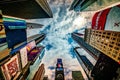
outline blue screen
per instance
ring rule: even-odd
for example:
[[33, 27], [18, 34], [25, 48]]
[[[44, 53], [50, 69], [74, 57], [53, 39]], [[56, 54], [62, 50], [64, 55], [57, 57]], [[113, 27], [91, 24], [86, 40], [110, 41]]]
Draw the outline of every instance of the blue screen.
[[13, 30], [6, 30], [6, 39], [8, 44], [8, 48], [12, 48], [16, 45], [24, 41], [28, 41], [27, 40], [26, 30], [24, 29], [17, 29]]

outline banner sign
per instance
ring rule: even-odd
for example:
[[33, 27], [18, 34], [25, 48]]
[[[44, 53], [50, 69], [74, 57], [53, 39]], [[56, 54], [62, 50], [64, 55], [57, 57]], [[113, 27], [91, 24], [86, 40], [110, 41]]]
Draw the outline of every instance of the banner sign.
[[2, 25], [4, 24], [0, 24], [0, 38], [6, 37], [5, 30], [4, 26]]
[[26, 29], [27, 27], [26, 28], [26, 23], [24, 22], [12, 22], [4, 21], [3, 23], [5, 27], [5, 29]]
[[95, 14], [92, 19], [92, 29], [99, 30], [104, 30], [104, 29], [106, 22], [107, 16], [111, 8], [107, 8], [109, 9], [106, 9], [102, 11], [95, 13]]

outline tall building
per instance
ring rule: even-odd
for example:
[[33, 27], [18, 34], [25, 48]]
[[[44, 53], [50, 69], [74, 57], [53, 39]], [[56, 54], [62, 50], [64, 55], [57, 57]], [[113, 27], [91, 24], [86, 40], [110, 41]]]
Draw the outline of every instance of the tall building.
[[44, 80], [48, 80], [48, 76], [46, 74], [43, 79]]
[[57, 62], [55, 72], [55, 80], [64, 80], [64, 69], [62, 61], [62, 59], [57, 59]]
[[3, 14], [6, 15], [20, 18], [27, 19], [31, 19], [46, 18], [52, 18], [53, 16], [52, 12], [47, 2], [47, 0], [14, 0], [16, 1], [11, 0], [7, 1], [9, 0], [5, 1], [3, 0], [1, 1], [0, 2], [0, 9], [1, 9]]
[[[107, 80], [105, 79], [114, 80], [112, 79], [116, 78], [117, 74], [120, 74], [116, 71], [119, 69], [119, 64], [117, 63], [118, 62], [109, 57], [108, 56], [97, 49], [93, 47], [84, 41], [83, 38], [80, 37], [80, 35], [78, 35], [75, 33], [73, 33], [72, 36], [75, 41], [80, 45], [80, 47], [76, 47], [75, 50], [74, 48], [76, 56], [78, 60], [86, 74], [88, 78], [88, 79], [92, 79], [93, 78], [95, 80]], [[85, 45], [86, 44], [90, 46], [88, 47], [83, 45]], [[85, 50], [87, 53], [81, 51]], [[97, 53], [97, 56], [93, 55], [96, 53]], [[92, 58], [89, 58], [90, 57]], [[96, 63], [93, 63], [94, 62]]]
[[[44, 55], [44, 46], [40, 45], [39, 43], [45, 38], [45, 34], [36, 34], [28, 37], [27, 35], [26, 28], [27, 30], [26, 22], [25, 20], [11, 17], [3, 17], [1, 13], [2, 19], [1, 17], [1, 21], [0, 40], [0, 72], [0, 79], [5, 80], [23, 80], [27, 78], [29, 74], [32, 77], [37, 70], [38, 68], [39, 67], [35, 64], [39, 65]], [[35, 72], [31, 74], [31, 72]]]
[[33, 79], [34, 80], [43, 80], [45, 72], [44, 64], [41, 64], [41, 65], [35, 75]]
[[83, 10], [96, 1], [98, 0], [90, 0], [86, 1], [82, 0], [73, 0], [72, 4], [71, 5], [70, 10], [78, 11], [82, 11]]
[[112, 79], [119, 80], [116, 78], [120, 76], [117, 76], [120, 74], [116, 71], [119, 69], [119, 64], [117, 63], [113, 60], [102, 53], [101, 55], [100, 53], [99, 60], [98, 58], [97, 62], [94, 67], [91, 73], [91, 77], [92, 76], [94, 80], [107, 80], [105, 79], [114, 80]]
[[[54, 17], [53, 16], [52, 12], [47, 2], [47, 0], [7, 0], [8, 1], [4, 0], [0, 1], [0, 56], [0, 80], [18, 80], [33, 79], [34, 76], [37, 70], [40, 72], [41, 68], [39, 69], [38, 69], [42, 59], [44, 55], [44, 51], [45, 47], [39, 44], [46, 36], [44, 33], [37, 33], [33, 34], [31, 33], [34, 33], [29, 30], [28, 29], [35, 28], [42, 28], [40, 27], [44, 25], [34, 23], [30, 23], [26, 22], [26, 19], [50, 18]], [[44, 74], [44, 65], [42, 65], [42, 70]], [[43, 74], [41, 74], [41, 77], [43, 77]], [[28, 30], [27, 32], [26, 29]], [[44, 78], [39, 78], [42, 79]], [[30, 32], [31, 34], [29, 34]]]
[[[120, 15], [118, 11], [120, 11], [119, 2], [118, 0], [112, 1], [114, 0], [103, 2], [105, 1], [100, 0], [99, 2], [95, 0], [94, 1], [94, 3], [87, 5], [86, 6], [87, 2], [83, 1], [76, 1], [76, 4], [74, 1], [74, 5], [70, 8], [75, 10], [77, 8], [82, 14], [82, 11], [95, 11], [94, 15], [92, 17], [91, 24], [91, 28], [89, 29], [85, 29], [84, 37], [78, 33], [72, 33], [72, 38], [81, 46], [74, 49], [78, 60], [89, 79], [98, 80], [119, 80], [120, 76], [120, 70], [119, 72], [120, 66], [120, 44], [119, 46], [120, 40], [120, 27], [119, 23], [120, 17], [119, 17]], [[89, 56], [92, 56], [95, 60], [96, 61], [94, 65], [92, 62], [94, 60], [89, 59], [88, 55]], [[81, 52], [80, 50], [86, 51], [87, 52], [86, 56], [85, 54], [82, 54], [86, 52]], [[76, 7], [79, 6], [79, 8]], [[93, 66], [92, 67], [92, 68], [89, 67]], [[99, 6], [101, 5], [102, 7]], [[92, 63], [93, 65], [90, 64]], [[97, 2], [97, 6], [96, 4]], [[83, 5], [83, 9], [82, 7]], [[85, 6], [87, 7], [84, 7]], [[95, 6], [97, 7], [94, 7]]]
[[79, 33], [72, 33], [72, 38], [80, 45], [87, 51], [88, 51], [91, 56], [92, 56], [97, 60], [100, 53], [100, 51], [99, 51], [90, 45], [86, 43], [83, 37], [85, 36], [82, 37]]
[[72, 71], [72, 80], [84, 80], [84, 79], [80, 71]]
[[27, 22], [27, 28], [30, 29], [41, 28], [45, 25], [40, 24]]
[[105, 7], [112, 7], [119, 4], [119, 0], [110, 0], [112, 1], [106, 0], [86, 0], [88, 1], [84, 0], [73, 0], [72, 4], [71, 5], [69, 10], [73, 10], [77, 12], [79, 12], [84, 11], [82, 12], [87, 11], [99, 11], [105, 9], [107, 8]]
[[75, 53], [78, 60], [78, 61], [86, 74], [86, 75], [88, 79], [92, 79], [91, 74], [91, 72], [94, 66], [97, 61], [98, 57], [100, 54], [98, 51], [86, 43], [85, 43], [83, 38], [80, 37], [81, 35], [74, 33], [72, 33], [72, 38], [81, 46], [79, 47], [74, 48]]

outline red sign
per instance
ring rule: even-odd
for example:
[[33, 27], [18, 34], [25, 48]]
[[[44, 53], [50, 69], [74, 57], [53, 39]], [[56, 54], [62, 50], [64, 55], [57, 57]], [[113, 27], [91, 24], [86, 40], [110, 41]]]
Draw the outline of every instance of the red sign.
[[106, 22], [107, 16], [111, 8], [107, 8], [109, 9], [106, 9], [102, 11], [95, 13], [95, 14], [92, 19], [92, 29], [99, 30], [104, 30], [104, 29]]
[[14, 56], [10, 59], [10, 60], [1, 66], [2, 71], [6, 80], [11, 80], [11, 78], [15, 76], [20, 70], [19, 62], [18, 58], [18, 54]]

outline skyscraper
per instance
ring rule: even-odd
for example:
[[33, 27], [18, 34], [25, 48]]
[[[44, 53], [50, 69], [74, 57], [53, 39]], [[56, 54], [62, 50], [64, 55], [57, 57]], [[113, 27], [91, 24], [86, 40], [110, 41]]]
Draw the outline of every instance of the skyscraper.
[[64, 70], [63, 66], [62, 59], [58, 58], [60, 59], [57, 59], [57, 62], [55, 72], [55, 80], [64, 80]]

